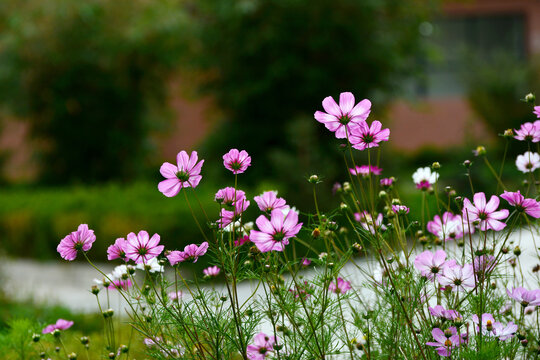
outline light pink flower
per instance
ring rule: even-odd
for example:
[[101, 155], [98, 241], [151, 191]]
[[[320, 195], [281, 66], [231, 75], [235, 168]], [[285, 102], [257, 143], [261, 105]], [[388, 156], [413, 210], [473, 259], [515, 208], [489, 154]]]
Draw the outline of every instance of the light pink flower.
[[249, 238], [257, 247], [261, 252], [276, 251], [284, 251], [284, 246], [289, 244], [289, 239], [297, 235], [302, 226], [302, 223], [298, 223], [298, 214], [294, 211], [289, 211], [286, 217], [280, 209], [271, 211], [271, 219], [269, 220], [263, 215], [259, 216], [256, 221], [256, 223], [260, 231], [255, 230], [251, 230]]
[[455, 265], [455, 261], [453, 260], [446, 261], [446, 254], [444, 250], [438, 250], [434, 253], [428, 250], [427, 250], [416, 256], [414, 261], [414, 265], [418, 271], [420, 271], [421, 275], [431, 280], [435, 278], [435, 276], [440, 277], [443, 272], [445, 267]]
[[289, 208], [286, 202], [283, 198], [277, 198], [277, 192], [273, 191], [267, 191], [259, 196], [255, 196], [254, 198], [260, 210], [264, 212], [269, 213], [276, 209], [281, 209], [285, 210]]
[[493, 332], [496, 337], [501, 341], [504, 341], [513, 337], [517, 331], [518, 330], [518, 326], [512, 322], [510, 322], [505, 326], [501, 323], [500, 322], [496, 322], [493, 326]]
[[363, 165], [361, 166], [357, 166], [354, 168], [350, 168], [349, 170], [352, 175], [360, 175], [364, 177], [368, 177], [370, 173], [374, 175], [381, 175], [383, 169], [376, 166], [371, 165]]
[[408, 214], [410, 210], [407, 206], [401, 205], [392, 205], [392, 211], [396, 214], [403, 215]]
[[522, 124], [519, 130], [515, 130], [516, 135], [514, 136], [516, 140], [527, 141], [531, 141], [534, 143], [540, 141], [540, 128], [537, 128], [534, 123], [528, 122], [523, 124]]
[[443, 286], [451, 286], [453, 291], [466, 291], [466, 288], [471, 289], [475, 287], [475, 280], [473, 266], [470, 264], [466, 264], [462, 266], [456, 264], [452, 264], [454, 265], [444, 267], [442, 274], [438, 279], [439, 283]]
[[528, 290], [522, 287], [512, 288], [511, 292], [508, 288], [506, 291], [509, 297], [515, 300], [519, 303], [524, 307], [531, 306], [540, 306], [540, 289], [534, 290]]
[[432, 335], [435, 341], [436, 342], [427, 342], [426, 345], [432, 346], [437, 348], [437, 352], [440, 356], [447, 357], [451, 356], [453, 350], [465, 341], [458, 335], [455, 327], [450, 327], [449, 329], [452, 335], [450, 337], [446, 337], [444, 332], [439, 328], [434, 328], [432, 331]]
[[344, 294], [349, 291], [352, 287], [351, 288], [351, 283], [342, 279], [338, 277], [336, 282], [331, 282], [329, 285], [328, 290], [331, 292], [338, 294]]
[[353, 94], [349, 92], [340, 93], [340, 99], [339, 106], [332, 97], [329, 96], [324, 99], [322, 103], [323, 107], [326, 112], [317, 111], [314, 115], [315, 119], [321, 123], [323, 123], [327, 129], [335, 133], [336, 138], [341, 139], [347, 137], [347, 134], [351, 135], [351, 130], [366, 120], [369, 115], [371, 107], [371, 102], [366, 99], [363, 100], [355, 106], [355, 99]]
[[473, 262], [473, 266], [475, 273], [479, 275], [486, 276], [487, 274], [495, 269], [496, 265], [495, 257], [491, 255], [482, 255], [474, 258]]
[[301, 262], [302, 266], [306, 267], [310, 265], [312, 261], [306, 258], [303, 258]]
[[242, 201], [246, 199], [244, 191], [237, 189], [233, 187], [227, 187], [217, 191], [215, 195], [215, 201], [223, 205], [231, 208], [234, 204], [236, 202]]
[[435, 307], [428, 307], [428, 309], [431, 315], [435, 317], [442, 318], [449, 320], [463, 319], [463, 318], [459, 312], [455, 310], [448, 310], [444, 309], [444, 307], [440, 305], [436, 305]]
[[372, 215], [367, 212], [368, 211], [364, 211], [360, 213], [354, 213], [354, 217], [356, 221], [360, 223], [360, 224], [365, 230], [370, 231], [374, 235], [378, 229], [382, 230], [386, 230], [386, 226], [382, 224], [383, 222], [383, 216], [380, 212], [374, 222]]
[[[495, 322], [494, 318], [491, 314], [487, 313], [483, 313], [481, 317], [481, 321], [482, 333], [486, 335], [490, 335], [489, 334], [493, 329], [493, 325]], [[473, 322], [476, 326], [477, 331], [480, 331], [479, 320], [477, 314], [473, 314], [472, 316], [472, 320]]]
[[148, 233], [142, 229], [137, 235], [132, 232], [127, 235], [127, 244], [125, 249], [126, 257], [138, 264], [143, 263], [148, 263], [152, 259], [158, 256], [164, 249], [164, 245], [159, 245], [160, 239], [160, 235], [155, 234], [150, 238]]
[[183, 292], [179, 290], [180, 291], [177, 291], [169, 292], [167, 296], [172, 301], [177, 301], [183, 297]]
[[45, 327], [42, 331], [43, 335], [44, 334], [50, 333], [56, 330], [65, 330], [71, 327], [74, 323], [73, 321], [63, 320], [65, 319], [58, 319], [56, 323], [55, 324], [51, 324]]
[[480, 192], [475, 194], [473, 199], [474, 205], [466, 198], [464, 199], [463, 208], [463, 217], [465, 221], [474, 222], [478, 221], [480, 230], [485, 231], [489, 229], [496, 231], [499, 231], [506, 227], [506, 224], [500, 221], [508, 217], [509, 211], [505, 209], [497, 211], [500, 202], [498, 197], [494, 195], [490, 198], [490, 201], [486, 203], [486, 198], [484, 192]]
[[381, 187], [386, 188], [388, 188], [392, 186], [395, 180], [392, 176], [391, 178], [384, 178], [380, 180], [380, 183]]
[[371, 127], [367, 126], [367, 122], [360, 122], [358, 125], [351, 128], [351, 132], [349, 136], [349, 140], [354, 149], [363, 150], [369, 148], [378, 147], [380, 142], [389, 140], [390, 130], [388, 129], [382, 129], [382, 123], [376, 120], [372, 122]]
[[526, 200], [519, 190], [516, 192], [511, 192], [503, 191], [505, 192], [499, 196], [506, 200], [510, 205], [515, 207], [518, 212], [524, 212], [529, 215], [535, 218], [540, 218], [540, 203], [534, 199], [528, 198]]
[[460, 239], [463, 235], [462, 217], [459, 215], [455, 215], [450, 212], [445, 212], [442, 217], [442, 221], [440, 215], [435, 215], [433, 220], [428, 222], [427, 227], [428, 231], [436, 236], [440, 239], [445, 241], [450, 240]]
[[126, 255], [125, 250], [126, 252], [127, 241], [123, 238], [117, 238], [114, 244], [109, 246], [107, 250], [108, 258], [108, 260], [112, 260], [120, 258], [121, 259], [127, 261]]
[[278, 340], [275, 336], [270, 336], [265, 334], [261, 332], [254, 337], [253, 344], [247, 345], [247, 356], [249, 360], [263, 360], [269, 355], [269, 353], [274, 351], [273, 347]]
[[187, 245], [184, 249], [184, 251], [172, 251], [166, 256], [172, 266], [173, 266], [180, 262], [189, 261], [187, 260], [193, 261], [193, 263], [197, 262], [198, 258], [206, 253], [209, 247], [208, 242], [204, 242], [199, 246], [193, 244]]
[[539, 119], [540, 117], [540, 106], [534, 106], [533, 114], [534, 113]]
[[240, 219], [242, 213], [250, 206], [250, 201], [244, 198], [234, 204], [234, 211], [223, 209], [221, 209], [220, 218], [217, 222], [218, 226], [222, 229], [234, 222]]
[[109, 283], [108, 289], [113, 290], [121, 290], [119, 289], [126, 290], [133, 285], [132, 284], [131, 280], [127, 279], [126, 280], [122, 279], [112, 279], [112, 281], [113, 282]]
[[251, 158], [248, 153], [244, 150], [240, 151], [237, 149], [232, 149], [223, 156], [224, 166], [234, 174], [240, 174], [246, 171], [246, 170], [251, 164]]
[[57, 250], [63, 259], [70, 261], [75, 259], [78, 251], [83, 251], [85, 252], [91, 249], [93, 243], [96, 239], [96, 236], [94, 235], [94, 231], [89, 229], [87, 224], [80, 224], [77, 230], [71, 233], [62, 239], [57, 247]]
[[221, 270], [218, 266], [211, 266], [213, 267], [209, 267], [203, 270], [203, 275], [204, 273], [205, 277], [216, 277], [220, 274]]
[[540, 167], [540, 155], [535, 152], [535, 153], [528, 151], [523, 154], [517, 156], [516, 161], [516, 165], [519, 170], [524, 173], [533, 172]]
[[198, 156], [196, 151], [193, 151], [189, 157], [187, 152], [182, 150], [177, 156], [177, 165], [166, 162], [160, 167], [161, 175], [167, 179], [162, 181], [158, 185], [158, 190], [168, 197], [176, 196], [182, 188], [192, 187], [195, 188], [199, 183], [202, 178], [200, 174], [204, 160], [198, 162]]

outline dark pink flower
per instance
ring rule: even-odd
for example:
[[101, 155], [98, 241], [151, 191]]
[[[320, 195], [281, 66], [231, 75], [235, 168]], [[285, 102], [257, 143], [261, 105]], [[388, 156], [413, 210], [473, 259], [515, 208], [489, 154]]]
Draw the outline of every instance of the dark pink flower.
[[85, 252], [91, 249], [93, 243], [96, 239], [96, 236], [94, 235], [94, 231], [89, 229], [87, 224], [80, 224], [77, 230], [71, 233], [62, 239], [57, 247], [57, 250], [60, 254], [62, 258], [66, 260], [71, 261], [75, 259], [78, 251], [83, 251]]
[[73, 321], [70, 321], [62, 319], [58, 319], [56, 323], [55, 324], [51, 324], [45, 327], [42, 332], [44, 334], [50, 333], [56, 330], [65, 330], [71, 327], [74, 323]]
[[246, 170], [251, 164], [251, 158], [248, 153], [244, 150], [240, 151], [237, 149], [232, 149], [223, 156], [224, 166], [234, 174], [240, 174], [246, 171]]
[[127, 279], [112, 279], [112, 281], [113, 282], [109, 283], [108, 289], [114, 290], [118, 290], [122, 289], [123, 290], [127, 290], [132, 284], [131, 280]]
[[372, 165], [364, 165], [360, 166], [356, 166], [355, 168], [350, 168], [349, 170], [352, 175], [360, 175], [364, 177], [368, 177], [370, 173], [374, 175], [381, 175], [383, 169]]
[[337, 278], [337, 282], [331, 282], [329, 285], [328, 290], [331, 292], [338, 294], [344, 294], [347, 292], [352, 288], [350, 282], [346, 281], [341, 278]]
[[512, 290], [506, 290], [509, 297], [515, 300], [519, 303], [524, 307], [531, 306], [540, 306], [540, 289], [534, 290], [527, 290], [521, 287], [516, 288], [512, 288]]
[[369, 115], [371, 107], [371, 102], [366, 99], [363, 100], [355, 106], [355, 99], [353, 94], [349, 92], [340, 93], [340, 99], [339, 106], [332, 97], [326, 97], [322, 103], [323, 107], [326, 112], [317, 111], [314, 115], [315, 119], [321, 123], [323, 123], [327, 129], [335, 133], [336, 138], [340, 139], [348, 137], [347, 134], [351, 134], [351, 129], [357, 126], [366, 120]]
[[408, 214], [410, 210], [407, 206], [401, 205], [392, 205], [392, 211], [396, 214], [403, 215]]
[[240, 237], [236, 240], [234, 242], [234, 246], [240, 246], [248, 242], [250, 242], [249, 236], [247, 235]]
[[540, 218], [540, 203], [534, 199], [528, 198], [526, 200], [519, 190], [516, 192], [511, 192], [503, 191], [505, 192], [499, 196], [506, 200], [510, 205], [515, 207], [518, 212], [524, 212], [529, 215], [535, 218]]
[[386, 188], [388, 188], [392, 186], [395, 180], [392, 176], [391, 178], [384, 178], [380, 180], [380, 183], [381, 187]]
[[306, 267], [310, 265], [311, 264], [311, 260], [307, 259], [308, 258], [303, 258], [301, 262], [302, 266]]
[[435, 341], [436, 342], [427, 342], [426, 345], [436, 347], [437, 352], [440, 356], [447, 357], [451, 356], [452, 350], [460, 346], [460, 344], [464, 342], [460, 335], [458, 335], [455, 327], [451, 327], [448, 329], [451, 335], [449, 337], [445, 336], [445, 332], [438, 328], [434, 328], [432, 331], [432, 335]]
[[148, 233], [142, 229], [137, 235], [132, 232], [127, 235], [127, 244], [125, 250], [126, 258], [133, 260], [136, 264], [147, 263], [152, 259], [158, 256], [164, 249], [164, 245], [159, 245], [160, 239], [160, 235], [155, 234], [150, 238]]
[[254, 197], [254, 201], [255, 200], [260, 210], [267, 213], [271, 213], [272, 210], [279, 209], [287, 210], [289, 207], [286, 202], [283, 198], [277, 198], [277, 192], [273, 191], [267, 191], [262, 194]]
[[108, 258], [108, 260], [112, 260], [120, 258], [121, 259], [127, 261], [125, 250], [126, 252], [127, 241], [123, 238], [117, 238], [114, 244], [109, 246], [107, 250]]
[[269, 220], [263, 215], [259, 216], [256, 221], [256, 223], [260, 231], [255, 230], [251, 230], [249, 237], [261, 252], [276, 251], [284, 251], [284, 246], [289, 244], [289, 239], [297, 235], [301, 228], [302, 223], [298, 223], [298, 214], [294, 211], [289, 211], [286, 216], [285, 216], [281, 210], [273, 210], [271, 213], [271, 220]]
[[187, 152], [182, 150], [177, 156], [177, 165], [166, 162], [160, 167], [161, 175], [167, 179], [162, 181], [158, 185], [158, 190], [168, 197], [176, 196], [182, 188], [192, 187], [195, 188], [199, 183], [202, 178], [200, 174], [204, 160], [198, 162], [198, 156], [196, 151], [193, 151], [189, 157]]
[[539, 142], [540, 140], [540, 128], [537, 128], [534, 123], [528, 122], [523, 124], [522, 124], [519, 130], [515, 130], [516, 135], [514, 136], [516, 140], [526, 141], [530, 141], [534, 143]]
[[431, 233], [436, 236], [440, 239], [445, 241], [449, 240], [453, 240], [460, 239], [463, 235], [462, 217], [459, 215], [455, 215], [450, 212], [445, 212], [442, 217], [442, 220], [439, 215], [435, 215], [434, 219], [428, 222], [427, 226], [427, 230]]
[[193, 244], [187, 245], [184, 249], [184, 251], [179, 251], [175, 250], [166, 255], [171, 265], [173, 266], [180, 262], [188, 261], [189, 260], [193, 262], [193, 263], [197, 262], [198, 258], [206, 253], [209, 247], [208, 242], [204, 242], [199, 246]]
[[253, 344], [247, 345], [247, 358], [250, 360], [263, 360], [269, 355], [269, 353], [274, 351], [273, 347], [277, 341], [277, 337], [267, 335], [261, 332], [254, 337]]
[[389, 140], [390, 130], [386, 129], [382, 130], [382, 123], [376, 120], [372, 122], [371, 127], [367, 126], [367, 122], [360, 122], [358, 125], [351, 128], [351, 132], [349, 136], [349, 140], [354, 149], [363, 150], [369, 148], [378, 147], [380, 142]]
[[490, 201], [486, 203], [486, 198], [484, 192], [479, 192], [474, 195], [474, 205], [466, 197], [463, 204], [463, 216], [465, 223], [478, 221], [480, 230], [485, 231], [489, 229], [496, 231], [499, 231], [506, 227], [506, 224], [500, 221], [508, 217], [509, 211], [505, 209], [497, 211], [500, 202], [498, 197], [494, 195], [491, 197]]
[[244, 191], [231, 187], [227, 187], [219, 190], [215, 195], [215, 201], [227, 207], [232, 207], [235, 202], [242, 201], [246, 199]]
[[234, 204], [234, 211], [223, 209], [221, 209], [220, 218], [217, 222], [218, 226], [222, 229], [226, 227], [230, 224], [240, 219], [242, 213], [250, 206], [250, 201], [244, 198]]

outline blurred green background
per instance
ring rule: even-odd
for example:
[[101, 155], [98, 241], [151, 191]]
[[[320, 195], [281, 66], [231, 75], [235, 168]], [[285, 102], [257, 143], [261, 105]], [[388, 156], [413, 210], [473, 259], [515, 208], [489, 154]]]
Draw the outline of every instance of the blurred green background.
[[[168, 199], [158, 192], [159, 166], [165, 161], [174, 162], [177, 151], [196, 150], [205, 161], [202, 182], [196, 193], [213, 218], [217, 220], [217, 207], [211, 203], [216, 189], [234, 184], [231, 174], [222, 167], [221, 156], [233, 147], [249, 151], [253, 164], [238, 182], [251, 198], [264, 190], [274, 189], [303, 212], [312, 212], [311, 188], [305, 178], [316, 173], [324, 179], [319, 195], [323, 210], [332, 209], [337, 203], [330, 190], [334, 183], [348, 179], [337, 139], [312, 118], [324, 97], [346, 91], [373, 101], [371, 120], [379, 119], [392, 130], [390, 142], [382, 145], [380, 157], [385, 176], [396, 176], [405, 202], [413, 208], [421, 199], [410, 178], [416, 168], [440, 161], [442, 186], [453, 185], [459, 192], [469, 196], [461, 162], [472, 157], [471, 150], [480, 142], [488, 147], [490, 158], [501, 157], [503, 140], [496, 142], [498, 133], [534, 119], [530, 107], [518, 100], [539, 86], [539, 70], [532, 47], [530, 11], [540, 11], [533, 1], [511, 11], [488, 12], [481, 5], [498, 1], [306, 0], [196, 0], [117, 0], [33, 0], [27, 1], [5, 0], [0, 3], [0, 131], [0, 249], [10, 255], [55, 260], [57, 242], [81, 223], [88, 223], [98, 236], [91, 256], [104, 260], [106, 247], [129, 232], [143, 229], [160, 234], [167, 248], [179, 248], [188, 243], [202, 241], [183, 198]], [[487, 169], [479, 161], [472, 170], [477, 190], [496, 191]], [[422, 124], [414, 114], [427, 104], [436, 111]], [[455, 120], [461, 127], [435, 133], [427, 128], [446, 125]], [[516, 172], [510, 163], [503, 176], [517, 184]], [[515, 145], [509, 153], [512, 158], [525, 150]], [[395, 110], [397, 101], [414, 112]], [[358, 164], [367, 162], [365, 153], [358, 153]], [[443, 111], [451, 120], [437, 116]]]

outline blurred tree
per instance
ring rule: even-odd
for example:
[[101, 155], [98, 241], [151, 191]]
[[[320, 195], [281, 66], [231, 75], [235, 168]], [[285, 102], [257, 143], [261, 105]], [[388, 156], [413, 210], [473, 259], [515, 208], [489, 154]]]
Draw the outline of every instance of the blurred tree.
[[61, 0], [45, 1], [35, 0], [22, 3], [16, 0], [4, 0], [0, 5], [0, 96], [17, 115], [24, 117], [30, 122], [32, 134], [41, 146], [40, 160], [42, 180], [53, 183], [102, 181], [117, 178], [132, 178], [141, 172], [143, 160], [149, 149], [148, 133], [153, 122], [152, 113], [165, 98], [167, 81], [183, 50], [182, 35], [187, 20], [178, 0], [163, 0], [152, 2], [141, 0], [85, 0], [79, 1]]
[[[399, 89], [404, 76], [411, 75], [416, 67], [421, 49], [419, 25], [433, 9], [436, 1], [366, 0], [278, 0], [272, 1], [250, 0], [198, 0], [192, 2], [190, 9], [194, 19], [195, 33], [193, 48], [196, 56], [192, 65], [205, 74], [202, 90], [214, 96], [225, 118], [220, 129], [207, 139], [206, 150], [216, 155], [231, 147], [241, 147], [249, 151], [261, 166], [246, 176], [254, 178], [259, 175], [282, 174], [290, 170], [295, 172], [319, 169], [321, 156], [327, 158], [331, 136], [326, 133], [323, 142], [318, 138], [324, 127], [320, 125], [314, 134], [306, 129], [306, 122], [312, 121], [311, 127], [317, 127], [310, 115], [321, 108], [322, 99], [329, 95], [336, 97], [343, 91], [352, 91], [359, 101], [364, 98], [380, 100]], [[325, 175], [332, 175], [332, 162], [329, 168], [323, 169]], [[294, 138], [304, 135], [313, 137], [300, 141]], [[304, 144], [319, 145], [314, 148], [300, 148]], [[291, 156], [300, 158], [291, 161]]]

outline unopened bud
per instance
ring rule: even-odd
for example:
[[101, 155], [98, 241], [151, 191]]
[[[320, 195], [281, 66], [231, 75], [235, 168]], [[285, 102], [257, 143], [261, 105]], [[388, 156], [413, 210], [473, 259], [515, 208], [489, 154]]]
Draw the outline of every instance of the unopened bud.
[[318, 238], [320, 236], [320, 232], [319, 228], [315, 228], [312, 232], [312, 234], [311, 234], [313, 238]]
[[437, 170], [441, 168], [441, 166], [439, 162], [433, 162], [432, 166], [431, 166], [433, 170]]
[[513, 138], [514, 136], [514, 134], [513, 129], [509, 128], [511, 129], [506, 129], [503, 134], [503, 137], [508, 138]]
[[108, 355], [108, 358], [112, 360], [116, 358], [116, 354], [114, 352], [110, 352]]
[[351, 191], [351, 184], [348, 182], [344, 182], [343, 185], [343, 191], [346, 193]]
[[514, 249], [513, 253], [515, 254], [513, 255], [520, 256], [521, 254], [521, 248], [520, 250], [519, 246], [516, 246]]
[[401, 205], [401, 203], [400, 199], [395, 198], [393, 199], [392, 200], [392, 205]]
[[479, 146], [472, 152], [477, 156], [482, 156], [486, 155], [487, 152], [484, 146]]
[[473, 163], [469, 160], [465, 160], [463, 163], [463, 166], [466, 168], [470, 168], [472, 164]]
[[129, 349], [129, 347], [125, 345], [121, 345], [119, 349], [121, 353], [125, 353], [124, 354], [128, 353]]
[[85, 336], [81, 337], [80, 340], [81, 344], [86, 345], [89, 343], [89, 338]]
[[73, 353], [68, 354], [68, 359], [73, 360], [77, 359], [77, 354], [72, 352]]
[[39, 342], [40, 340], [40, 336], [41, 338], [40, 334], [34, 333], [32, 336], [33, 343], [34, 342]]
[[446, 329], [444, 332], [445, 337], [448, 338], [452, 337], [453, 334], [451, 330], [450, 329]]
[[381, 190], [378, 195], [380, 199], [381, 198], [382, 199], [387, 197], [388, 195], [386, 191], [382, 190]]
[[91, 293], [94, 295], [98, 295], [100, 291], [99, 287], [97, 285], [93, 285], [91, 288]]
[[524, 98], [525, 102], [530, 103], [534, 103], [535, 101], [535, 95], [531, 93], [528, 93]]
[[316, 175], [312, 175], [310, 176], [308, 181], [312, 184], [318, 184], [320, 181], [318, 176]]

